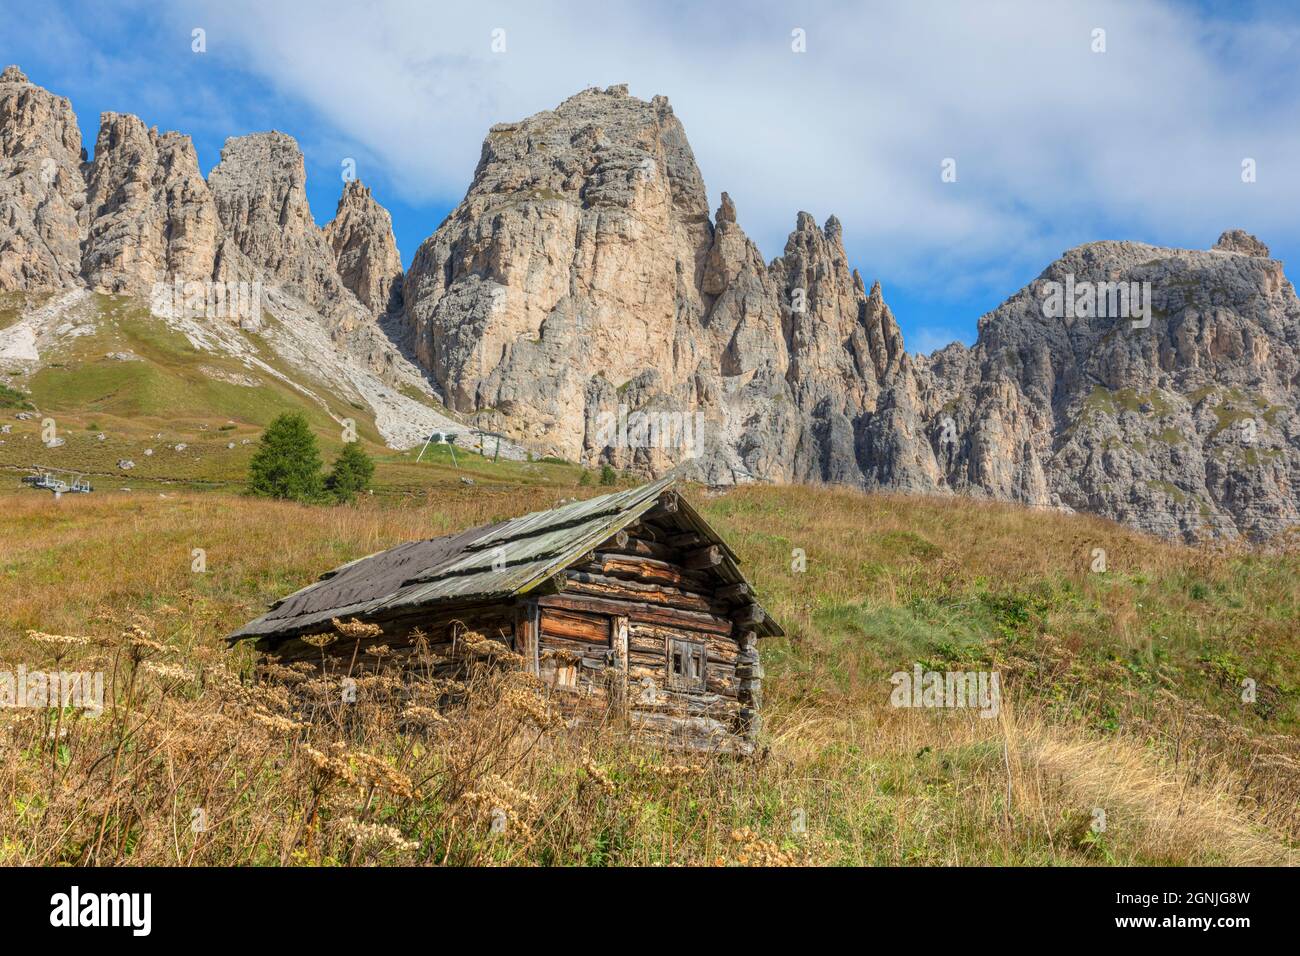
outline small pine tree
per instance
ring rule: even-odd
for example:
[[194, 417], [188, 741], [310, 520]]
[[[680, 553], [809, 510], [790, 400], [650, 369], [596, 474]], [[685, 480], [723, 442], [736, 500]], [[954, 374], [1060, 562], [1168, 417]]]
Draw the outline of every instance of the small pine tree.
[[296, 413], [285, 413], [273, 420], [261, 436], [259, 447], [249, 464], [249, 491], [254, 495], [305, 502], [318, 501], [322, 494], [321, 459], [316, 441], [304, 416]]
[[608, 464], [604, 464], [601, 470], [600, 484], [603, 486], [611, 486], [617, 483], [618, 477], [616, 470]]
[[356, 494], [366, 489], [374, 473], [374, 463], [357, 442], [349, 442], [344, 445], [325, 482], [326, 489], [337, 501], [347, 503], [355, 499]]

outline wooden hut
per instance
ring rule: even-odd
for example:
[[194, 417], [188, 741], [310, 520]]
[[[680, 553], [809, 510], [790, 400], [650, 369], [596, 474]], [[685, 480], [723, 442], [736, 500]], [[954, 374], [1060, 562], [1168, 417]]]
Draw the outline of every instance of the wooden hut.
[[[255, 639], [258, 648], [286, 660], [318, 658], [320, 651], [301, 639], [328, 629], [333, 618], [377, 624], [383, 634], [370, 640], [397, 649], [410, 646], [412, 633], [419, 629], [435, 652], [452, 649], [459, 630], [467, 628], [502, 642], [524, 658], [526, 668], [539, 676], [562, 711], [579, 720], [594, 717], [630, 726], [638, 735], [693, 749], [750, 753], [758, 730], [762, 675], [757, 639], [784, 632], [759, 604], [731, 548], [674, 489], [671, 475], [652, 483], [434, 539], [405, 543], [330, 571], [313, 584], [272, 604], [268, 612], [230, 636], [232, 641]], [[354, 643], [341, 642], [330, 649], [355, 657]]]

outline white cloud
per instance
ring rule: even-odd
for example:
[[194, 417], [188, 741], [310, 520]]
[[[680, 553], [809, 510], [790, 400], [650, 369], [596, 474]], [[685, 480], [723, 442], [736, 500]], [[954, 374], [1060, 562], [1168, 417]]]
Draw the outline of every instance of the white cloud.
[[[1275, 245], [1296, 240], [1300, 138], [1292, 113], [1300, 82], [1293, 51], [1300, 32], [1293, 24], [1211, 21], [1188, 6], [1121, 1], [1078, 6], [1030, 1], [990, 5], [960, 2], [793, 6], [585, 2], [494, 6], [397, 2], [228, 0], [218, 6], [183, 5], [173, 14], [177, 26], [205, 25], [211, 55], [254, 72], [282, 95], [301, 98], [343, 137], [362, 143], [407, 201], [457, 200], [468, 185], [487, 126], [552, 107], [579, 89], [628, 81], [635, 96], [667, 95], [686, 127], [714, 203], [725, 188], [736, 200], [741, 223], [768, 256], [779, 254], [799, 208], [841, 218], [852, 257], [866, 275], [914, 285], [934, 279], [936, 297], [957, 297], [994, 288], [1007, 295], [1009, 276], [1040, 268], [1071, 244], [1107, 237], [1207, 247], [1223, 228], [1242, 226]], [[1243, 156], [1258, 160], [1259, 182], [1245, 186], [1238, 175]], [[940, 183], [940, 161], [957, 159], [958, 182]], [[790, 30], [807, 30], [807, 53], [790, 51]], [[1106, 53], [1092, 53], [1092, 30], [1106, 29]], [[491, 52], [492, 29], [505, 29], [506, 53]]]

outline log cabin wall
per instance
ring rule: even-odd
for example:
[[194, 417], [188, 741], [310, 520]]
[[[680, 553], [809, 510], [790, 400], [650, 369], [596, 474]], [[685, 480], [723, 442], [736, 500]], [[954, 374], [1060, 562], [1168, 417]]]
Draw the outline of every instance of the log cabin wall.
[[755, 637], [743, 624], [749, 593], [747, 587], [723, 586], [711, 569], [720, 562], [715, 548], [693, 536], [645, 519], [619, 533], [567, 568], [563, 591], [528, 602], [537, 631], [537, 672], [561, 706], [576, 712], [609, 714], [647, 736], [699, 749], [748, 751], [759, 728], [760, 679]]

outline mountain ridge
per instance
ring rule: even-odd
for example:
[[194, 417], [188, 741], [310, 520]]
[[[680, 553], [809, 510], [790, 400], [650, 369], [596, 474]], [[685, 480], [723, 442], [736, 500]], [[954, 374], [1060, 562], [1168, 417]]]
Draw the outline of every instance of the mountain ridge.
[[[848, 261], [840, 220], [798, 213], [782, 254], [767, 262], [742, 227], [728, 193], [713, 212], [684, 129], [666, 98], [636, 99], [622, 86], [581, 90], [552, 110], [489, 128], [468, 192], [402, 270], [388, 213], [359, 181], [346, 183], [333, 221], [318, 228], [307, 205], [302, 150], [283, 132], [232, 137], [205, 182], [187, 137], [148, 130], [136, 117], [105, 113], [93, 160], [86, 161], [69, 102], [34, 86], [13, 66], [0, 82], [0, 291], [75, 288], [139, 295], [162, 279], [266, 280], [325, 330], [335, 348], [387, 384], [421, 389], [461, 421], [475, 420], [535, 453], [647, 473], [682, 465], [706, 483], [828, 481], [873, 489], [980, 497], [1100, 514], [1170, 538], [1268, 538], [1300, 522], [1300, 414], [1300, 302], [1264, 243], [1238, 230], [1226, 231], [1212, 250], [1178, 250], [1108, 239], [1069, 250], [979, 322], [979, 339], [924, 355], [909, 353], [878, 280], [868, 285]], [[1054, 314], [1063, 289], [1086, 294]]]

